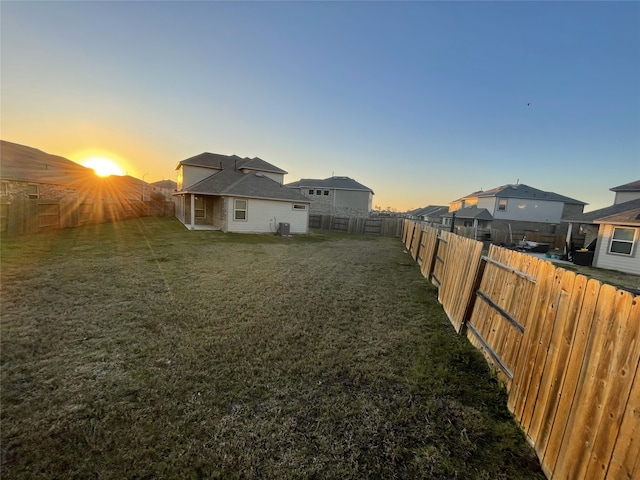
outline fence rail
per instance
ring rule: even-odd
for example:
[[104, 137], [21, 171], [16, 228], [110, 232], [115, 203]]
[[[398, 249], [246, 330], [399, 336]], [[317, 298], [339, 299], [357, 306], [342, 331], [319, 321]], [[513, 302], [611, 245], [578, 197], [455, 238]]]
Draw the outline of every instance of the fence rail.
[[492, 245], [486, 256], [482, 256], [482, 243], [405, 219], [402, 234], [402, 241], [420, 266], [422, 274], [438, 287], [438, 298], [457, 332], [464, 333], [496, 369], [508, 392], [508, 406], [536, 450], [545, 474], [551, 479], [628, 479], [640, 477], [640, 300], [630, 293], [571, 272], [529, 255]]
[[394, 237], [399, 237], [402, 235], [403, 219], [394, 217], [346, 217], [340, 216], [309, 214], [309, 228], [316, 229], [330, 230], [353, 234], [369, 234]]
[[101, 223], [146, 216], [172, 216], [174, 211], [172, 202], [154, 202], [132, 201], [115, 203], [93, 198], [69, 198], [58, 200], [50, 200], [28, 199], [14, 199], [0, 204], [0, 234], [11, 236], [32, 234], [44, 231], [58, 229]]

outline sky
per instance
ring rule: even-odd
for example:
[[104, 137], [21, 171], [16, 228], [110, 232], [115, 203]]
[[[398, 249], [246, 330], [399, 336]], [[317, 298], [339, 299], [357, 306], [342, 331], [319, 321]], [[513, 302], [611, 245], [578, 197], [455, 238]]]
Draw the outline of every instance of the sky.
[[287, 171], [285, 183], [305, 178], [350, 177], [374, 190], [373, 205], [403, 211], [432, 204], [443, 205], [472, 192], [517, 182], [589, 203], [585, 212], [614, 203], [610, 188], [640, 179], [640, 2], [175, 2], [127, 1], [95, 2], [11, 2], [0, 2], [0, 138], [80, 162], [96, 152], [117, 161], [129, 175], [149, 181], [176, 179], [176, 163], [203, 152], [261, 158]]

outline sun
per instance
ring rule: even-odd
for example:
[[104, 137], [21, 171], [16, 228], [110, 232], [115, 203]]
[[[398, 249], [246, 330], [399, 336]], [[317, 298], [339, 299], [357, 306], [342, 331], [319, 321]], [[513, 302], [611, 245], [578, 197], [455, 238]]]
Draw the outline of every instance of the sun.
[[105, 157], [92, 157], [82, 162], [82, 166], [93, 169], [98, 176], [103, 177], [114, 175], [120, 176], [124, 175], [123, 169], [115, 162]]

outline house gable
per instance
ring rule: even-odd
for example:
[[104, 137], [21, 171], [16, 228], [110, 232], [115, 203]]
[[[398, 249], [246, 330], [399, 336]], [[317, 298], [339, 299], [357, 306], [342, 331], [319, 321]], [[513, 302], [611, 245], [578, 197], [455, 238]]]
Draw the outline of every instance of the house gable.
[[640, 199], [640, 180], [639, 180], [612, 188], [609, 190], [615, 192], [614, 204], [624, 203], [631, 200]]

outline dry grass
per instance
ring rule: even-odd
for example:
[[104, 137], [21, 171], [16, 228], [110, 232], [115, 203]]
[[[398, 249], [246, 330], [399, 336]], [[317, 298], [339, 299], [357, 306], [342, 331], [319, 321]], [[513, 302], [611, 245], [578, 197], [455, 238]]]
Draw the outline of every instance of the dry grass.
[[2, 478], [424, 478], [505, 479], [544, 478], [532, 451], [505, 408], [505, 394], [489, 372], [481, 355], [454, 333], [436, 300], [436, 292], [423, 278], [398, 239], [318, 233], [292, 238], [187, 231], [174, 220], [152, 218], [63, 231], [2, 242], [1, 404]]

